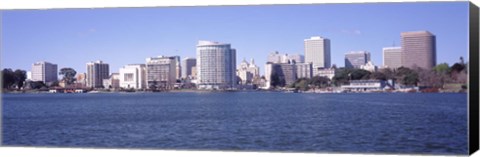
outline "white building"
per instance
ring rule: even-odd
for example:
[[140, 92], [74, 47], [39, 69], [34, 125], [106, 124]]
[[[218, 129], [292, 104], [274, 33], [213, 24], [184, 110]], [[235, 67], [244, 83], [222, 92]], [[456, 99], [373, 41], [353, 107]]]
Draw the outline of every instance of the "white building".
[[360, 69], [366, 70], [372, 72], [376, 72], [377, 70], [377, 66], [376, 66], [370, 61], [368, 62], [364, 65], [362, 65], [361, 64]]
[[199, 41], [197, 47], [196, 51], [197, 57], [197, 71], [198, 83], [197, 87], [200, 89], [234, 89], [236, 85], [236, 50], [231, 48], [231, 45], [217, 42], [207, 41]]
[[402, 65], [402, 51], [401, 47], [386, 47], [384, 48], [383, 49], [383, 66], [387, 68], [395, 69], [401, 67]]
[[289, 54], [281, 54], [277, 51], [270, 53], [267, 58], [267, 62], [274, 63], [288, 63], [292, 61], [295, 61], [297, 63], [304, 63], [305, 61], [305, 57], [303, 55], [299, 54], [287, 55]]
[[92, 62], [87, 63], [87, 80], [86, 78], [87, 87], [99, 88], [103, 86], [103, 79], [108, 79], [109, 77], [109, 64], [103, 62], [99, 60], [98, 61]]
[[41, 62], [37, 62], [32, 65], [31, 78], [32, 81], [41, 81], [45, 83], [48, 83], [53, 82], [58, 80], [58, 71], [57, 64], [53, 64], [48, 62], [43, 61]]
[[308, 63], [312, 63], [314, 68], [329, 68], [331, 65], [330, 41], [329, 39], [316, 36], [317, 37], [312, 37], [309, 39], [305, 39], [304, 41], [305, 55], [305, 62]]
[[312, 63], [295, 63], [296, 78], [311, 78], [313, 73], [313, 67]]
[[113, 73], [108, 77], [110, 78], [104, 79], [103, 80], [103, 84], [104, 88], [109, 89], [116, 89], [120, 88], [119, 83], [119, 73]]
[[237, 75], [240, 79], [240, 84], [250, 84], [252, 83], [254, 78], [260, 77], [259, 74], [259, 67], [256, 65], [255, 64], [253, 58], [252, 58], [249, 64], [245, 59], [244, 59], [240, 65], [237, 70]]
[[326, 77], [329, 78], [331, 81], [335, 75], [335, 69], [333, 68], [319, 68], [315, 71], [317, 71], [317, 73], [313, 75], [316, 76]]
[[194, 76], [192, 70], [194, 70], [196, 65], [196, 58], [188, 58], [188, 57], [184, 59], [182, 63], [182, 77], [185, 78], [191, 77], [193, 78]]
[[121, 88], [128, 89], [132, 89], [130, 88], [137, 89], [145, 89], [147, 88], [146, 75], [146, 68], [145, 64], [129, 64], [119, 69], [120, 80], [119, 85]]
[[176, 83], [176, 76], [177, 65], [176, 60], [178, 60], [174, 57], [160, 56], [156, 57], [151, 57], [146, 59], [146, 76], [147, 88], [173, 88], [175, 83]]
[[270, 53], [267, 58], [267, 62], [276, 63], [284, 63], [283, 55], [281, 53], [280, 55], [278, 51], [276, 51], [271, 53]]

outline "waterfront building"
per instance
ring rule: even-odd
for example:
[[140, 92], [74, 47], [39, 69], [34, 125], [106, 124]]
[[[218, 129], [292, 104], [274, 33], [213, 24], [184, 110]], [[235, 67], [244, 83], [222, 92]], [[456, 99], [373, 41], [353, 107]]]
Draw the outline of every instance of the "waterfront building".
[[296, 78], [311, 78], [313, 73], [313, 64], [311, 63], [303, 63], [299, 62], [301, 63], [294, 63], [296, 70], [295, 68], [296, 74]]
[[402, 66], [410, 68], [417, 67], [426, 69], [430, 69], [436, 65], [436, 36], [431, 33], [427, 31], [415, 31], [411, 32], [401, 32], [402, 54]]
[[236, 50], [232, 48], [230, 44], [208, 41], [199, 41], [196, 49], [197, 59], [197, 87], [200, 89], [234, 89], [236, 85]]
[[366, 70], [372, 72], [376, 72], [377, 70], [377, 66], [376, 66], [370, 61], [368, 62], [364, 65], [362, 65], [361, 64], [360, 69]]
[[57, 64], [53, 64], [48, 62], [42, 61], [41, 62], [37, 62], [33, 64], [32, 63], [31, 80], [34, 81], [41, 81], [45, 83], [46, 84], [51, 83], [58, 80], [58, 71]]
[[132, 89], [130, 88], [137, 89], [145, 89], [147, 88], [146, 75], [146, 68], [145, 64], [129, 64], [119, 69], [120, 80], [119, 85], [121, 88], [128, 89]]
[[83, 87], [85, 87], [86, 86], [87, 78], [86, 79], [87, 74], [85, 73], [77, 73], [75, 82], [76, 86]]
[[313, 76], [318, 76], [330, 78], [328, 79], [332, 80], [335, 75], [335, 73], [336, 69], [334, 68], [318, 68], [316, 71], [318, 72]]
[[252, 84], [254, 78], [260, 77], [259, 76], [259, 67], [254, 63], [254, 59], [252, 58], [249, 64], [245, 59], [244, 59], [239, 66], [237, 70], [237, 75], [240, 79], [240, 84], [244, 85], [248, 84]]
[[316, 36], [317, 37], [313, 37], [304, 40], [305, 58], [305, 62], [308, 63], [312, 63], [314, 68], [329, 68], [331, 65], [330, 41], [329, 39]]
[[108, 77], [110, 78], [104, 79], [103, 80], [103, 87], [107, 89], [116, 89], [120, 88], [119, 83], [119, 79], [120, 81], [119, 76], [120, 76], [119, 73], [113, 73]]
[[193, 77], [192, 71], [196, 69], [194, 69], [196, 65], [196, 58], [185, 58], [182, 63], [182, 77], [184, 78]]
[[385, 68], [389, 68], [394, 69], [398, 68], [402, 66], [402, 52], [401, 47], [387, 47], [383, 48], [383, 67]]
[[154, 57], [146, 58], [146, 76], [147, 88], [158, 88], [169, 89], [173, 88], [175, 83], [176, 83], [176, 66], [177, 68], [176, 60], [178, 60], [174, 57], [160, 56], [156, 57]]
[[[267, 62], [265, 66], [265, 78], [267, 82], [267, 84], [266, 88], [270, 88], [270, 86], [273, 82], [271, 81], [275, 80], [281, 81], [276, 83], [280, 84], [283, 84], [283, 82], [285, 86], [292, 84], [296, 81], [297, 78], [296, 65], [291, 63], [275, 63]], [[279, 77], [277, 78], [272, 78], [274, 77]]]
[[171, 56], [174, 57], [176, 61], [175, 68], [175, 75], [176, 77], [174, 78], [178, 79], [181, 79], [182, 75], [181, 71], [182, 71], [181, 65], [181, 61], [180, 56]]
[[31, 71], [27, 71], [26, 73], [27, 77], [26, 80], [32, 80], [32, 72]]
[[97, 88], [101, 88], [103, 85], [103, 79], [108, 79], [109, 77], [109, 64], [102, 62], [104, 61], [99, 60], [98, 61], [92, 62], [87, 63], [87, 77], [86, 84], [87, 82], [87, 87]]
[[341, 87], [343, 91], [358, 92], [362, 92], [381, 91], [387, 89], [394, 89], [394, 87], [395, 85], [393, 80], [389, 80], [385, 81], [381, 80], [351, 80], [349, 85], [342, 85]]
[[353, 52], [346, 53], [345, 56], [345, 68], [360, 68], [361, 65], [365, 65], [369, 60], [370, 62], [370, 53], [366, 51], [351, 51]]

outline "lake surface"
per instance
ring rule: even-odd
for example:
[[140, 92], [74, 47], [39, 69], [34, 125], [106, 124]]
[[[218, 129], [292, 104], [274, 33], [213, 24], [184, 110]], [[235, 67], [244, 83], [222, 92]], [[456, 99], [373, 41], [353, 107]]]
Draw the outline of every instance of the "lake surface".
[[180, 150], [227, 150], [260, 151], [328, 152], [371, 153], [440, 154], [467, 154], [467, 94], [416, 93], [314, 94], [259, 92], [229, 92], [225, 93], [116, 93], [94, 94], [2, 94], [2, 145], [14, 146], [81, 147], [112, 148], [173, 149]]

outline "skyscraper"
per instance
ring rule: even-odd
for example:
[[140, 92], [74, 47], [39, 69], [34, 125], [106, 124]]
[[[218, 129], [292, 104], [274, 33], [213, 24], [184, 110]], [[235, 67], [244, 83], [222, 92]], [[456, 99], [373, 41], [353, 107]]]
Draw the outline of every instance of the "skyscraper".
[[383, 66], [389, 68], [394, 69], [398, 68], [402, 66], [402, 54], [401, 47], [386, 47], [384, 48], [383, 49]]
[[345, 56], [345, 67], [348, 68], [360, 68], [361, 65], [365, 65], [369, 60], [370, 62], [370, 53], [366, 51], [351, 51], [353, 52], [346, 53]]
[[173, 88], [173, 87], [176, 82], [176, 73], [177, 65], [176, 60], [178, 60], [174, 57], [160, 56], [156, 57], [151, 57], [146, 59], [146, 69], [147, 77], [146, 75], [147, 83], [147, 88]]
[[87, 63], [87, 87], [99, 88], [103, 86], [103, 79], [108, 79], [109, 77], [109, 64], [105, 63], [104, 64], [101, 60], [97, 60], [99, 61], [91, 62]]
[[329, 68], [331, 65], [330, 41], [329, 39], [320, 37], [316, 36], [318, 37], [312, 37], [309, 39], [305, 39], [304, 41], [305, 55], [305, 61], [306, 63], [310, 63], [310, 61], [313, 65], [314, 69], [321, 68]]
[[401, 32], [402, 54], [402, 66], [411, 68], [415, 66], [427, 69], [430, 69], [436, 65], [436, 37], [431, 33], [427, 31], [415, 31], [411, 32]]
[[37, 62], [32, 65], [31, 78], [34, 81], [41, 81], [45, 83], [47, 83], [57, 81], [58, 77], [58, 71], [57, 64], [53, 64], [48, 62], [43, 61], [41, 62]]
[[228, 89], [235, 88], [236, 84], [236, 50], [231, 48], [231, 45], [217, 42], [207, 41], [199, 41], [197, 47], [196, 51], [197, 55], [197, 87], [200, 89]]
[[182, 63], [182, 77], [185, 78], [193, 76], [192, 73], [192, 67], [193, 69], [196, 65], [196, 58], [188, 58], [188, 57], [184, 59]]

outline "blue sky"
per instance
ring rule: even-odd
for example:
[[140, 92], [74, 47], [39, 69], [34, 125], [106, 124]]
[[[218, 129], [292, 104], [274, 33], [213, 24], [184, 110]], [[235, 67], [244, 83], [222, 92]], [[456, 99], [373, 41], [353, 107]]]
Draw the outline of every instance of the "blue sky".
[[237, 64], [243, 59], [254, 58], [262, 73], [268, 54], [273, 51], [291, 54], [299, 53], [304, 54], [303, 40], [312, 36], [321, 36], [331, 39], [332, 63], [344, 67], [344, 54], [350, 51], [365, 50], [371, 52], [373, 63], [382, 66], [382, 47], [400, 46], [400, 33], [408, 31], [428, 30], [437, 36], [437, 63], [447, 63], [452, 64], [458, 61], [460, 56], [468, 60], [468, 2], [439, 2], [435, 3], [389, 3], [289, 5], [237, 6], [187, 7], [131, 8], [87, 9], [18, 10], [1, 11], [1, 67], [31, 71], [31, 64], [37, 61], [47, 61], [58, 64], [59, 68], [72, 67], [78, 72], [86, 72], [86, 62], [100, 60], [110, 64], [110, 72], [117, 72], [124, 64], [143, 63], [147, 57], [162, 55], [179, 55], [182, 59], [186, 57], [195, 57], [195, 50], [198, 40], [208, 40], [229, 43], [237, 50]]

